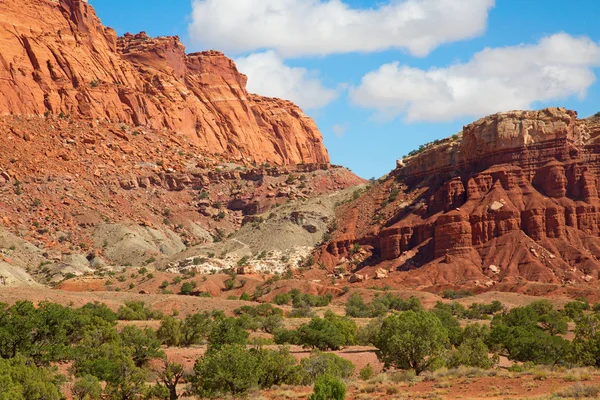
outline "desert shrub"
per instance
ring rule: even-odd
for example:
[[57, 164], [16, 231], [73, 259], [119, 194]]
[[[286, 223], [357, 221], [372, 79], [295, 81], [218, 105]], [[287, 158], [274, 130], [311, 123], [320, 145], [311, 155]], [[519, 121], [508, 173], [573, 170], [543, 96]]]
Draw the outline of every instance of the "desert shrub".
[[386, 368], [393, 367], [404, 369], [414, 369], [417, 375], [430, 368], [433, 364], [443, 353], [449, 343], [447, 331], [435, 314], [423, 311], [408, 311], [402, 313], [390, 315], [383, 320], [382, 326], [376, 340], [377, 356], [384, 364]]
[[489, 356], [489, 349], [483, 340], [479, 338], [470, 338], [463, 341], [456, 349], [452, 350], [449, 354], [447, 363], [448, 367], [453, 368], [457, 367], [461, 365], [486, 369], [492, 368], [493, 361]]
[[600, 386], [596, 385], [587, 385], [578, 383], [574, 385], [566, 388], [554, 394], [554, 396], [561, 398], [572, 398], [576, 399], [589, 398], [597, 398], [600, 393]]
[[[509, 359], [517, 361], [529, 361], [540, 364], [563, 364], [571, 352], [570, 343], [562, 338], [548, 333], [546, 323], [545, 316], [549, 316], [552, 311], [545, 305], [539, 305], [513, 308], [507, 313], [502, 315], [496, 314], [492, 320], [490, 333], [488, 341], [492, 348], [506, 353]], [[557, 328], [551, 328], [552, 333]], [[539, 312], [546, 312], [540, 316]]]
[[460, 290], [456, 291], [448, 289], [443, 291], [442, 296], [443, 298], [450, 299], [456, 299], [473, 296], [474, 295], [471, 291], [465, 290]]
[[359, 372], [359, 377], [363, 380], [367, 380], [371, 378], [374, 374], [374, 372], [373, 367], [369, 364], [366, 365], [366, 366], [362, 368]]
[[204, 397], [214, 397], [229, 394], [237, 396], [242, 394], [253, 388], [258, 387], [260, 366], [259, 359], [242, 345], [236, 344], [226, 344], [217, 349], [211, 349], [202, 357], [197, 360], [193, 369], [193, 373], [190, 378], [191, 393]]
[[358, 328], [356, 336], [356, 343], [360, 345], [375, 345], [377, 336], [381, 328], [382, 322], [383, 320], [380, 318], [371, 321], [365, 325]]
[[276, 385], [289, 384], [295, 384], [299, 382], [301, 378], [301, 371], [295, 358], [286, 347], [282, 347], [277, 350], [271, 350], [261, 349], [256, 352], [260, 364], [259, 387], [264, 388], [268, 388]]
[[305, 347], [317, 348], [324, 351], [329, 349], [333, 350], [337, 350], [346, 343], [346, 338], [337, 325], [331, 321], [317, 317], [315, 317], [307, 324], [302, 325], [298, 329], [299, 344]]
[[333, 298], [333, 295], [329, 293], [323, 296], [314, 295], [306, 293], [302, 293], [297, 289], [293, 289], [288, 293], [291, 295], [293, 307], [298, 308], [307, 306], [314, 307], [323, 307], [329, 305], [329, 304]]
[[240, 297], [239, 299], [243, 301], [251, 301], [251, 297], [248, 293], [244, 292], [240, 295]]
[[196, 282], [195, 282], [187, 281], [189, 282], [184, 282], [181, 287], [179, 293], [183, 295], [191, 295], [194, 290], [196, 287]]
[[314, 386], [313, 393], [309, 396], [309, 400], [344, 400], [346, 396], [346, 386], [344, 382], [339, 378], [333, 376], [327, 375], [323, 375], [316, 380]]
[[236, 396], [241, 395], [254, 388], [269, 388], [275, 385], [294, 384], [300, 381], [301, 370], [295, 357], [285, 347], [277, 350], [259, 349], [248, 349], [244, 346], [237, 344], [226, 344], [219, 348], [210, 348], [205, 355], [198, 360], [194, 366], [194, 371], [190, 379], [192, 393], [206, 397], [212, 397], [230, 394]]
[[433, 309], [432, 311], [438, 318], [448, 333], [448, 337], [450, 344], [454, 345], [458, 345], [460, 342], [460, 338], [462, 331], [460, 324], [457, 318], [453, 316], [450, 312], [444, 309]]
[[47, 302], [40, 302], [36, 308], [31, 301], [17, 301], [12, 307], [0, 302], [0, 358], [10, 359], [20, 355], [30, 358], [38, 365], [46, 365], [52, 362], [67, 360], [70, 355], [71, 345], [80, 341], [82, 336], [90, 329], [97, 326], [101, 326], [107, 329], [112, 329], [117, 316], [107, 308], [94, 304], [88, 304], [83, 308], [76, 310], [53, 303]]
[[406, 311], [410, 310], [417, 311], [422, 310], [422, 305], [419, 299], [413, 296], [405, 300], [390, 293], [375, 297], [371, 303], [365, 304], [360, 294], [354, 293], [349, 298], [346, 305], [346, 315], [356, 318], [371, 318], [385, 316], [390, 310], [401, 311]]
[[257, 306], [252, 306], [246, 305], [238, 308], [234, 310], [234, 314], [239, 316], [245, 314], [249, 315], [253, 317], [265, 317], [273, 315], [278, 315], [282, 316], [283, 312], [279, 307], [275, 307], [268, 303], [264, 303]]
[[353, 374], [355, 367], [351, 362], [340, 357], [332, 353], [324, 353], [317, 350], [314, 350], [308, 358], [304, 358], [300, 361], [301, 379], [301, 384], [306, 385], [311, 384], [319, 377], [326, 374], [344, 379], [349, 377]]
[[157, 331], [157, 338], [164, 344], [168, 346], [177, 346], [180, 344], [182, 335], [181, 330], [181, 321], [170, 316], [165, 316], [161, 321], [160, 326]]
[[180, 338], [179, 343], [185, 347], [189, 347], [194, 344], [199, 344], [207, 338], [212, 329], [212, 320], [209, 313], [205, 312], [203, 313], [197, 313], [188, 315], [182, 323], [180, 323]]
[[272, 333], [283, 326], [283, 317], [280, 315], [270, 315], [260, 320], [260, 329], [267, 333]]
[[591, 315], [582, 315], [577, 321], [575, 331], [575, 337], [572, 342], [571, 353], [570, 358], [571, 362], [577, 365], [588, 366], [600, 366], [600, 316], [596, 314]]
[[26, 358], [20, 356], [9, 360], [0, 359], [0, 398], [8, 400], [59, 400], [63, 398], [60, 392], [60, 380], [48, 369], [36, 366], [34, 363], [28, 362]]
[[292, 299], [291, 294], [289, 293], [281, 293], [274, 296], [273, 302], [278, 305], [288, 305]]
[[99, 380], [95, 377], [91, 375], [84, 375], [76, 380], [73, 386], [72, 391], [75, 400], [100, 400], [102, 393], [102, 388]]
[[94, 376], [99, 379], [106, 382], [104, 393], [107, 398], [137, 398], [146, 390], [147, 370], [137, 366], [133, 359], [134, 353], [134, 349], [129, 347], [120, 341], [110, 341], [98, 346], [93, 346], [88, 343], [83, 343], [75, 349], [74, 356], [73, 370], [77, 376], [90, 375]]
[[316, 314], [314, 312], [310, 306], [306, 305], [301, 307], [295, 308], [288, 312], [286, 315], [289, 318], [310, 318], [315, 317]]
[[274, 307], [268, 303], [264, 303], [257, 306], [243, 306], [234, 310], [234, 314], [238, 315], [241, 321], [243, 322], [245, 329], [257, 330], [260, 329], [267, 333], [271, 333], [282, 326], [283, 322], [283, 312], [279, 307]]
[[143, 301], [131, 301], [129, 302], [125, 302], [124, 306], [120, 306], [117, 312], [117, 316], [119, 320], [158, 320], [162, 318], [163, 314], [159, 311], [148, 308]]
[[583, 312], [591, 309], [589, 303], [581, 301], [573, 301], [565, 304], [562, 311], [565, 315], [574, 320], [582, 316]]
[[317, 348], [320, 350], [337, 350], [343, 346], [354, 344], [357, 331], [356, 323], [348, 317], [342, 317], [328, 311], [324, 318], [314, 317], [308, 324], [304, 324], [297, 329], [299, 343], [305, 347]]
[[299, 333], [295, 330], [291, 330], [280, 328], [273, 331], [273, 339], [276, 344], [291, 344], [296, 345], [300, 344]]
[[368, 318], [372, 316], [372, 310], [368, 305], [364, 303], [362, 296], [358, 293], [354, 293], [349, 296], [345, 308], [346, 315], [355, 318]]
[[228, 278], [228, 279], [224, 281], [225, 289], [227, 291], [232, 290], [235, 286], [236, 282], [234, 278]]
[[462, 318], [471, 319], [489, 319], [489, 315], [492, 315], [500, 311], [504, 308], [502, 304], [496, 300], [489, 304], [472, 303], [467, 310], [465, 310], [461, 316]]
[[96, 302], [92, 303], [88, 303], [81, 307], [78, 311], [81, 314], [88, 317], [97, 317], [101, 319], [110, 323], [115, 323], [117, 320], [117, 314], [109, 308], [106, 304]]
[[119, 332], [119, 336], [123, 343], [131, 349], [131, 357], [134, 362], [136, 367], [142, 367], [146, 365], [149, 360], [156, 358], [163, 357], [164, 353], [160, 348], [161, 342], [157, 337], [156, 332], [149, 328], [141, 329], [134, 326], [126, 326]]
[[410, 369], [411, 370], [400, 370], [392, 372], [389, 376], [390, 380], [395, 383], [407, 382], [411, 382], [415, 380], [416, 378], [416, 374], [414, 370]]
[[239, 321], [232, 317], [219, 317], [214, 320], [208, 339], [209, 345], [209, 349], [214, 348], [219, 348], [225, 345], [234, 345], [232, 344], [246, 345], [249, 335], [240, 325]]

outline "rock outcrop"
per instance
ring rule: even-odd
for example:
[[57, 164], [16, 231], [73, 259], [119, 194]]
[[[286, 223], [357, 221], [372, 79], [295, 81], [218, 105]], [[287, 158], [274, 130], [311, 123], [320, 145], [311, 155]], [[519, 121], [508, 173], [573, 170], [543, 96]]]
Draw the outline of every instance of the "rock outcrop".
[[162, 129], [187, 136], [198, 148], [199, 152], [228, 155], [240, 160], [280, 164], [321, 163], [330, 161], [315, 122], [291, 102], [249, 94], [246, 90], [246, 77], [237, 70], [233, 62], [221, 53], [210, 51], [186, 55], [184, 47], [177, 37], [150, 38], [144, 33], [118, 38], [114, 30], [103, 26], [91, 6], [82, 0], [7, 0], [0, 3], [0, 115], [45, 115], [81, 117], [136, 125], [154, 129]]
[[[355, 243], [370, 246], [373, 255], [361, 266], [365, 268], [392, 267], [400, 271], [400, 280], [414, 286], [431, 286], [449, 284], [490, 286], [528, 281], [562, 284], [597, 281], [600, 277], [600, 207], [598, 187], [600, 176], [600, 118], [578, 119], [576, 112], [558, 108], [536, 111], [516, 111], [496, 114], [470, 124], [459, 134], [430, 146], [420, 153], [403, 159], [385, 181], [377, 185], [347, 208], [360, 207], [371, 211], [358, 213], [365, 222], [343, 221], [334, 240], [321, 250], [321, 259], [331, 265]], [[395, 189], [400, 194], [384, 201], [385, 195]], [[366, 207], [365, 202], [378, 202], [376, 206]]]

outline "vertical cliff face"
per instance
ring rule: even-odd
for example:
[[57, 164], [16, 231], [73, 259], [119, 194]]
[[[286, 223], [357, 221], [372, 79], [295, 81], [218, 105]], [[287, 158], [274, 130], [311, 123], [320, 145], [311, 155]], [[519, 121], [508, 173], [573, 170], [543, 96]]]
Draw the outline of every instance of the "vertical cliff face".
[[245, 90], [246, 77], [238, 72], [233, 62], [221, 53], [212, 51], [186, 55], [184, 47], [176, 37], [149, 38], [145, 33], [118, 38], [112, 29], [103, 26], [90, 5], [80, 0], [6, 0], [0, 4], [0, 115], [67, 115], [135, 124], [185, 135], [204, 152], [230, 155], [234, 158], [281, 164], [320, 163], [330, 161], [315, 123], [296, 106], [288, 101], [252, 95]]
[[[597, 281], [600, 277], [600, 209], [598, 183], [600, 176], [600, 118], [578, 119], [576, 112], [558, 108], [536, 111], [514, 111], [489, 116], [464, 127], [460, 134], [430, 146], [420, 153], [402, 160], [388, 178], [348, 207], [361, 207], [371, 211], [360, 214], [363, 221], [345, 221], [341, 214], [341, 234], [322, 251], [322, 258], [332, 264], [349, 255], [348, 250], [356, 243], [370, 246], [373, 255], [362, 265], [380, 265], [401, 271], [398, 280], [419, 286], [451, 284], [496, 286], [528, 281], [562, 284]], [[395, 190], [394, 199], [387, 196]], [[367, 207], [365, 202], [376, 203]]]

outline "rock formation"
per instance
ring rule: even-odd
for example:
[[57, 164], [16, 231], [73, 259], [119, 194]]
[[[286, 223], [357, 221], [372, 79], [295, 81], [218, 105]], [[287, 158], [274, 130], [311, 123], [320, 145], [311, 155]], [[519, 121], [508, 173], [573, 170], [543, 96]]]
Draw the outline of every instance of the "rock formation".
[[114, 30], [103, 26], [91, 6], [82, 0], [7, 0], [0, 3], [0, 115], [58, 115], [99, 119], [170, 131], [187, 136], [203, 153], [226, 154], [241, 160], [287, 164], [328, 162], [328, 156], [315, 123], [296, 106], [288, 101], [249, 94], [246, 90], [246, 76], [238, 72], [233, 62], [220, 52], [210, 51], [186, 55], [184, 47], [177, 37], [150, 38], [144, 33], [118, 38]]
[[[111, 29], [103, 26], [86, 0], [8, 0], [0, 2], [0, 191], [0, 274], [5, 284], [61, 281], [65, 276], [99, 274], [118, 265], [161, 267], [176, 259], [215, 258], [211, 249], [198, 258], [198, 248], [222, 244], [219, 257], [239, 249], [250, 252], [251, 247], [230, 235], [237, 233], [247, 242], [259, 238], [261, 242], [250, 244], [266, 254], [276, 245], [280, 256], [274, 264], [267, 256], [261, 257], [262, 270], [285, 269], [283, 253], [295, 266], [322, 237], [333, 214], [336, 195], [345, 200], [346, 188], [365, 182], [347, 169], [331, 165], [315, 122], [289, 101], [259, 96], [246, 92], [246, 77], [238, 71], [233, 61], [216, 51], [187, 54], [177, 37], [150, 38], [144, 33], [120, 37]], [[298, 205], [307, 206], [322, 195], [326, 202], [315, 201], [316, 214], [306, 214], [298, 228], [304, 240], [299, 251], [293, 247], [299, 244], [273, 229], [253, 234]], [[238, 260], [230, 259], [226, 267], [235, 266]], [[289, 203], [282, 212], [278, 206]]]
[[[342, 222], [333, 241], [321, 250], [320, 258], [330, 265], [336, 264], [339, 257], [344, 257], [355, 242], [370, 247], [373, 255], [361, 266], [368, 269], [381, 265], [402, 271], [397, 279], [414, 286], [430, 286], [447, 284], [491, 286], [529, 281], [559, 284], [596, 281], [600, 278], [600, 207], [598, 185], [600, 174], [600, 118], [578, 119], [576, 113], [558, 107], [537, 111], [514, 111], [489, 116], [464, 127], [461, 133], [427, 148], [419, 154], [403, 159], [385, 181], [377, 184], [347, 208], [363, 207], [362, 222], [343, 217], [344, 209], [338, 214]], [[401, 193], [396, 199], [381, 200], [394, 189]]]

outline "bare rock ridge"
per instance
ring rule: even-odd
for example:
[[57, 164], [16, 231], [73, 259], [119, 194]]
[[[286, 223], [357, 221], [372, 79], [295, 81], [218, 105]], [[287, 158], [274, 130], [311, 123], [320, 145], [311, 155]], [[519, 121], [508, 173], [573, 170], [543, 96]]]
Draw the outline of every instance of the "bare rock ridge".
[[[562, 284], [596, 281], [600, 278], [600, 208], [598, 180], [600, 176], [600, 118], [577, 119], [577, 113], [557, 107], [538, 111], [513, 111], [489, 116], [464, 127], [461, 133], [427, 148], [418, 154], [403, 159], [385, 181], [375, 186], [349, 207], [368, 209], [359, 214], [362, 221], [346, 218], [347, 224], [342, 223], [332, 242], [322, 251], [321, 258], [331, 265], [350, 255], [355, 242], [371, 249], [371, 256], [360, 265], [365, 268], [380, 266], [399, 271], [398, 279], [412, 286], [459, 285], [491, 286], [529, 281]], [[381, 201], [392, 191], [400, 193], [386, 202]]]
[[144, 33], [118, 38], [114, 30], [103, 26], [90, 5], [81, 0], [7, 0], [0, 3], [0, 115], [67, 115], [136, 125], [154, 129], [163, 129], [184, 135], [201, 150], [211, 154], [226, 154], [238, 159], [280, 164], [327, 163], [329, 159], [320, 134], [314, 122], [291, 102], [249, 94], [245, 88], [247, 78], [237, 70], [232, 61], [216, 50], [186, 55], [184, 47], [177, 37], [150, 38]]

